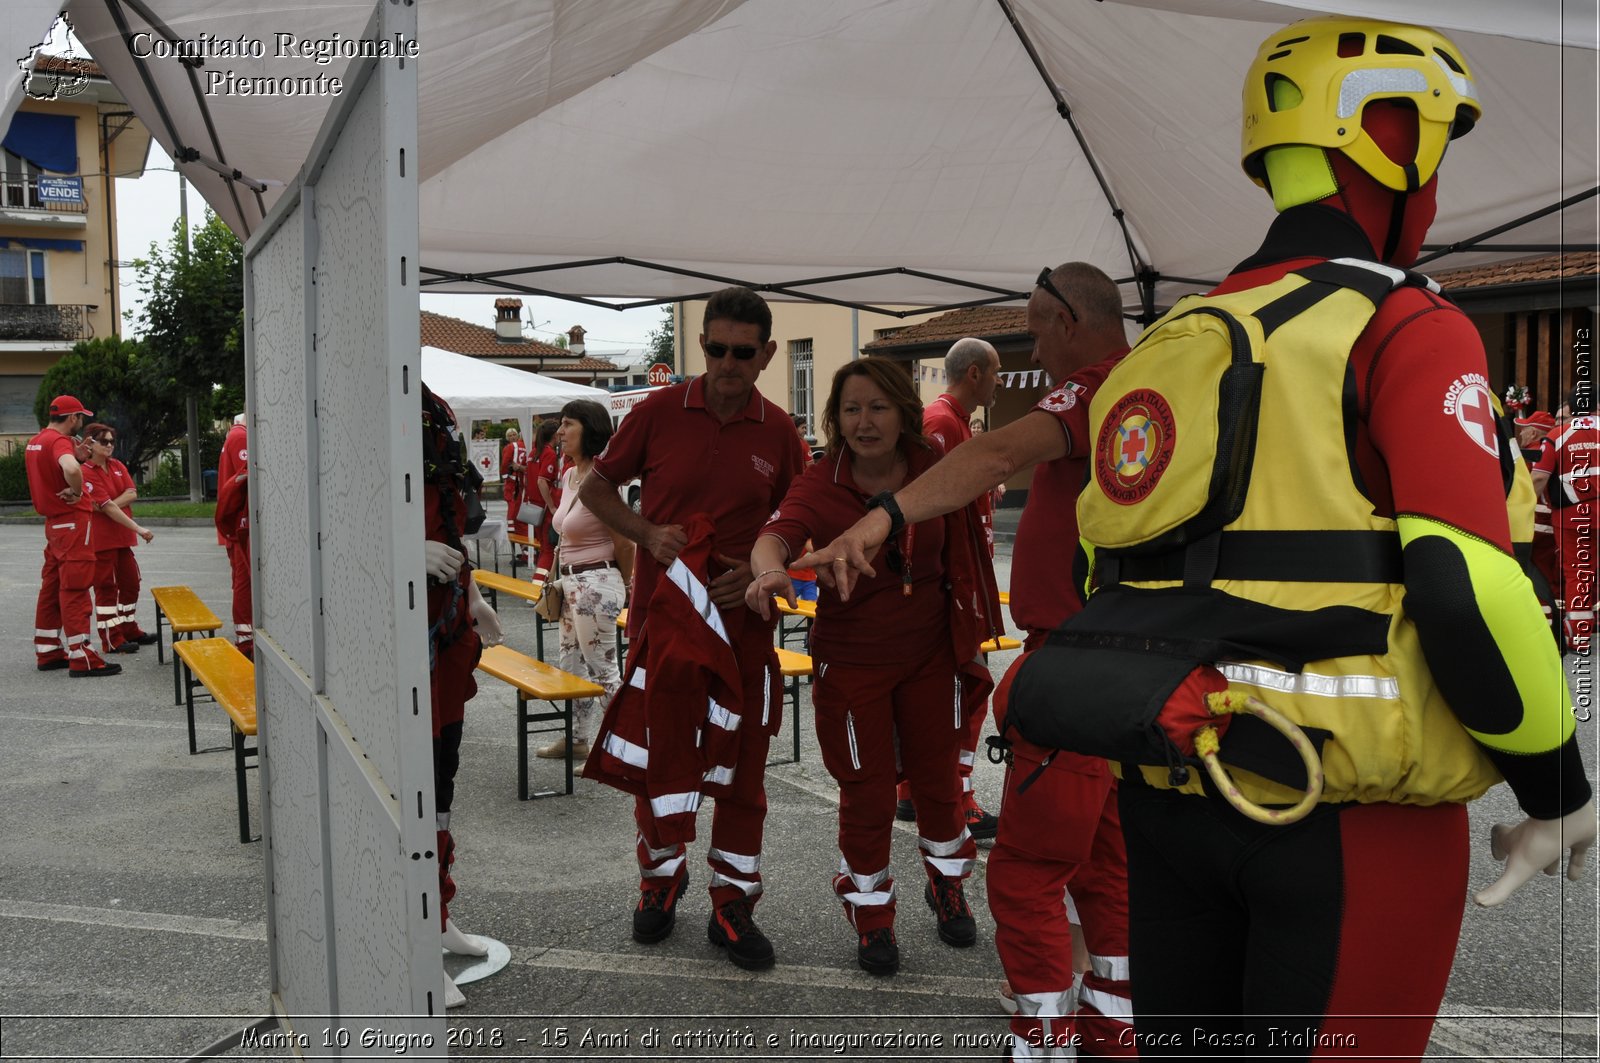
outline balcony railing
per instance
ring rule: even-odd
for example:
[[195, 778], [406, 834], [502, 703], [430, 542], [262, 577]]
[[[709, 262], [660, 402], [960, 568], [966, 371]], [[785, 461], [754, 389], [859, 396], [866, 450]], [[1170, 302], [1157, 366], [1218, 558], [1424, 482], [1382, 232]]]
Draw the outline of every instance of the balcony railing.
[[[70, 213], [83, 214], [87, 212], [86, 198], [83, 193], [82, 180], [78, 178], [78, 200], [74, 202], [51, 198], [49, 189], [41, 193], [41, 178], [35, 176], [21, 177], [13, 173], [0, 175], [0, 208], [37, 210], [56, 213]], [[56, 181], [59, 188], [59, 179], [45, 178], [45, 182]]]
[[93, 338], [88, 316], [90, 307], [80, 304], [0, 304], [0, 341], [75, 341]]

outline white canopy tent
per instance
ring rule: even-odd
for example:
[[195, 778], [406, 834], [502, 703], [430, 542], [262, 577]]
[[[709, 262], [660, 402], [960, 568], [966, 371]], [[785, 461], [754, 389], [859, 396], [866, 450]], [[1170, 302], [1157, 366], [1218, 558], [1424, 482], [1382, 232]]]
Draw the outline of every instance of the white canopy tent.
[[525, 438], [532, 438], [532, 416], [556, 412], [573, 399], [592, 399], [606, 406], [609, 393], [603, 389], [572, 383], [430, 346], [422, 346], [420, 374], [432, 391], [450, 405], [464, 429], [471, 420], [498, 420], [518, 418]]
[[[741, 280], [785, 298], [943, 306], [1025, 292], [1039, 267], [1073, 257], [1094, 262], [1127, 284], [1128, 301], [1166, 304], [1250, 253], [1271, 206], [1238, 169], [1239, 82], [1257, 44], [1277, 25], [1328, 11], [1428, 23], [1452, 33], [1475, 69], [1486, 117], [1452, 148], [1434, 241], [1447, 246], [1510, 225], [1483, 248], [1445, 260], [1454, 266], [1596, 243], [1596, 5], [1590, 0], [1342, 0], [1071, 0], [875, 0], [485, 0], [471, 4], [420, 3], [418, 38], [421, 265], [424, 290], [680, 299]], [[186, 174], [235, 231], [248, 236], [305, 163], [334, 95], [243, 95], [239, 79], [349, 77], [348, 62], [278, 54], [285, 41], [363, 39], [372, 5], [324, 0], [275, 7], [269, 20], [249, 0], [71, 0], [66, 9], [79, 35]], [[262, 58], [209, 54], [194, 68], [164, 54], [165, 40], [261, 43]], [[24, 45], [45, 29], [8, 23]]]

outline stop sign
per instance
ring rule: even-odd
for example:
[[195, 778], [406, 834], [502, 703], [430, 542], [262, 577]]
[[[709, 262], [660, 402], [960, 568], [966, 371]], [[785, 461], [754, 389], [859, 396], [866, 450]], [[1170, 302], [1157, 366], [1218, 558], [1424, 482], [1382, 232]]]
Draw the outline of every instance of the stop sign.
[[663, 386], [670, 383], [671, 371], [670, 367], [664, 363], [657, 362], [651, 365], [648, 371], [647, 381], [650, 386]]

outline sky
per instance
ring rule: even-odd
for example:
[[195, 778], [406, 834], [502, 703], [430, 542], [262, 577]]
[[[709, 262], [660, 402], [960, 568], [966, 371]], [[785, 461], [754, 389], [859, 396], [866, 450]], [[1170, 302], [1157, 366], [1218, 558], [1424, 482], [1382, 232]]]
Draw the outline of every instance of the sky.
[[[180, 212], [179, 179], [167, 154], [153, 142], [144, 177], [117, 179], [119, 257], [124, 264], [147, 255], [151, 242], [166, 243]], [[523, 320], [534, 327], [532, 336], [547, 342], [577, 324], [586, 329], [586, 344], [590, 351], [617, 351], [648, 346], [649, 333], [657, 327], [665, 315], [660, 307], [613, 312], [555, 298], [524, 296]], [[493, 295], [422, 294], [421, 308], [492, 328], [494, 320]], [[137, 312], [144, 298], [132, 265], [120, 271], [122, 310]], [[191, 186], [187, 199], [191, 227], [203, 222], [206, 203]], [[124, 336], [136, 337], [140, 330], [124, 316]]]

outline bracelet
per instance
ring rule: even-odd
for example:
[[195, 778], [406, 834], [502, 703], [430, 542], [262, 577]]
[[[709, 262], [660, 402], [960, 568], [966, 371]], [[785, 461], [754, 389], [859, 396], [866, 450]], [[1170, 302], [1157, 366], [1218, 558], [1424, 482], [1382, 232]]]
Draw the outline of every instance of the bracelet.
[[757, 574], [754, 578], [757, 581], [770, 574], [783, 574], [787, 577], [787, 570], [779, 568], [781, 569], [769, 569]]

